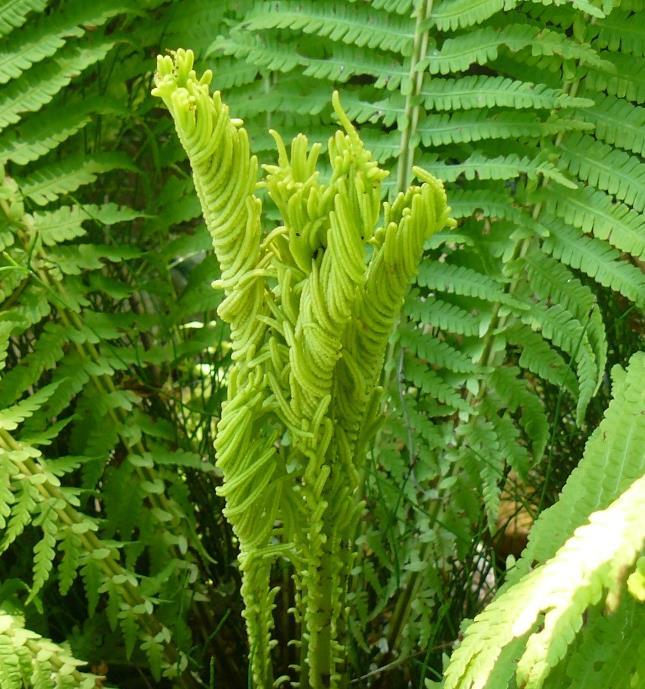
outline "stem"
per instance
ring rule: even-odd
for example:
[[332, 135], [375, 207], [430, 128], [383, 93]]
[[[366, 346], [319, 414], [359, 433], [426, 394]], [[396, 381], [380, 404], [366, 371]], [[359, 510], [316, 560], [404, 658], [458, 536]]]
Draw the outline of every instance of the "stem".
[[[389, 625], [390, 629], [388, 636], [388, 658], [393, 655], [400, 634], [404, 627], [412, 603], [419, 585], [420, 572], [413, 572], [403, 593], [397, 600]], [[496, 354], [494, 347], [495, 333], [506, 325], [511, 315], [499, 316], [502, 304], [498, 302], [494, 307], [491, 319], [483, 337], [484, 345], [477, 362], [479, 366], [489, 367], [495, 364]], [[526, 255], [536, 237], [528, 237], [518, 241], [514, 247], [510, 261], [514, 261]], [[486, 383], [482, 379], [477, 394], [468, 393], [467, 400], [471, 406], [476, 407], [486, 394]], [[517, 272], [504, 291], [511, 296], [517, 288], [521, 277]], [[573, 96], [577, 93], [581, 79], [577, 79], [565, 85], [563, 90]], [[538, 218], [542, 208], [541, 201], [532, 207], [531, 216], [534, 220]], [[404, 130], [405, 154], [411, 156], [409, 150], [410, 133]], [[438, 516], [440, 502], [438, 500], [433, 506], [433, 518]], [[561, 142], [565, 133], [560, 131], [555, 138], [556, 148]], [[422, 558], [424, 562], [430, 548], [427, 543], [422, 549]], [[410, 120], [415, 126], [418, 115], [413, 112]], [[399, 182], [404, 172], [399, 164]], [[550, 456], [547, 468], [547, 478], [550, 472]], [[404, 146], [402, 141], [401, 155], [404, 155]], [[451, 474], [454, 464], [452, 464], [447, 475]], [[543, 180], [541, 186], [546, 186], [547, 182]], [[420, 20], [417, 15], [417, 27]], [[406, 100], [406, 116], [408, 111]], [[428, 2], [431, 8], [433, 2]], [[418, 106], [412, 109], [418, 111]]]
[[417, 101], [424, 80], [425, 72], [418, 69], [418, 65], [425, 57], [427, 50], [429, 38], [429, 30], [422, 28], [431, 14], [434, 0], [421, 0], [415, 9], [416, 17], [413, 51], [410, 62], [409, 83], [402, 125], [402, 135], [398, 161], [397, 182], [396, 193], [402, 192], [408, 189], [411, 170], [413, 165], [414, 153], [413, 139], [419, 119], [420, 107]]

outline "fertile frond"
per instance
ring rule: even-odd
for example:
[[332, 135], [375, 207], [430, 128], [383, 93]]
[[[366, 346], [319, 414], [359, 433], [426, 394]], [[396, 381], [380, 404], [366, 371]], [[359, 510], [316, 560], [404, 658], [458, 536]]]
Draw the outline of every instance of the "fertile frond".
[[321, 144], [310, 146], [304, 134], [294, 137], [289, 152], [280, 136], [272, 131], [278, 150], [278, 164], [266, 165], [263, 182], [284, 223], [264, 236], [260, 223], [261, 203], [256, 192], [257, 159], [250, 155], [247, 135], [240, 120], [231, 120], [218, 92], [209, 94], [210, 71], [199, 79], [193, 69], [193, 52], [180, 50], [171, 57], [159, 57], [154, 94], [164, 99], [193, 168], [193, 178], [222, 271], [218, 284], [227, 294], [218, 311], [230, 325], [234, 362], [216, 441], [218, 464], [225, 478], [219, 493], [227, 499], [225, 512], [239, 540], [242, 586], [254, 681], [263, 688], [273, 685], [271, 642], [273, 592], [269, 586], [272, 562], [282, 556], [296, 566], [299, 606], [306, 642], [302, 647], [301, 667], [312, 689], [340, 686], [344, 646], [337, 632], [344, 619], [345, 583], [350, 571], [353, 527], [362, 510], [361, 493], [366, 451], [376, 429], [382, 396], [379, 385], [387, 344], [420, 259], [426, 239], [451, 222], [442, 185], [425, 172], [422, 181], [381, 205], [381, 183], [388, 173], [379, 168], [334, 94], [331, 102], [344, 131], [336, 131], [327, 144], [331, 174], [323, 183], [317, 168]]

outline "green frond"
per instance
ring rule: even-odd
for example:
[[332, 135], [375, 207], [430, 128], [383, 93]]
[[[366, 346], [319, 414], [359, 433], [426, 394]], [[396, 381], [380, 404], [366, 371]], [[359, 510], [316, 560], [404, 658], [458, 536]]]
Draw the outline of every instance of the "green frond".
[[540, 333], [569, 355], [576, 364], [576, 373], [579, 387], [577, 410], [577, 419], [581, 421], [588, 404], [598, 386], [602, 373], [598, 368], [598, 363], [587, 337], [585, 325], [576, 318], [565, 308], [557, 303], [549, 307], [542, 303], [536, 303], [530, 310], [521, 316], [522, 321]]
[[492, 113], [484, 109], [472, 112], [458, 112], [451, 115], [426, 115], [420, 119], [418, 131], [424, 145], [431, 147], [455, 143], [465, 143], [489, 139], [510, 139], [537, 138], [573, 130], [584, 130], [593, 127], [589, 123], [571, 119], [554, 119], [543, 121], [533, 113], [511, 112]]
[[[210, 71], [198, 78], [193, 68], [193, 53], [179, 50], [170, 57], [159, 57], [153, 94], [162, 98], [173, 116], [176, 130], [192, 164], [194, 181], [223, 275], [218, 284], [226, 295], [217, 312], [230, 324], [234, 365], [228, 379], [228, 395], [217, 427], [216, 450], [224, 481], [217, 493], [226, 498], [225, 514], [239, 540], [244, 616], [250, 641], [253, 679], [260, 686], [272, 685], [271, 641], [273, 592], [269, 587], [271, 564], [281, 554], [300, 566], [303, 624], [307, 642], [302, 658], [311, 687], [340, 687], [341, 675], [336, 669], [346, 651], [335, 627], [343, 621], [344, 581], [351, 569], [351, 532], [362, 509], [360, 485], [368, 445], [376, 429], [383, 391], [379, 385], [388, 341], [429, 236], [446, 226], [453, 226], [442, 185], [425, 171], [416, 171], [421, 181], [382, 206], [383, 227], [376, 227], [381, 213], [381, 184], [388, 172], [381, 170], [341, 106], [337, 91], [332, 95], [332, 106], [342, 127], [328, 141], [331, 175], [321, 182], [316, 169], [321, 148], [299, 133], [288, 151], [281, 137], [272, 131], [278, 150], [277, 164], [265, 165], [263, 182], [284, 223], [264, 236], [260, 225], [261, 201], [256, 195], [257, 158], [250, 156], [248, 137], [239, 120], [231, 120], [218, 92], [209, 94]], [[420, 385], [428, 385], [451, 405], [445, 413], [467, 405], [451, 385], [431, 385], [424, 370]], [[296, 484], [303, 500], [291, 500]], [[269, 290], [267, 277], [276, 282]]]
[[[401, 15], [407, 15], [409, 16], [414, 6], [414, 0], [371, 0], [371, 5], [376, 9], [381, 9]], [[353, 3], [360, 2], [360, 0], [348, 0]]]
[[52, 502], [44, 501], [41, 506], [41, 512], [39, 516], [33, 523], [42, 530], [42, 537], [36, 544], [34, 548], [34, 560], [33, 583], [28, 602], [34, 599], [49, 577], [53, 566], [53, 562], [55, 555], [55, 546], [58, 529], [58, 516], [55, 510]]
[[482, 329], [481, 320], [467, 311], [454, 304], [432, 297], [419, 297], [417, 290], [412, 290], [404, 308], [405, 314], [415, 321], [437, 327], [446, 331], [471, 336], [478, 336]]
[[34, 228], [45, 246], [53, 246], [59, 243], [87, 235], [83, 223], [94, 221], [104, 225], [111, 225], [121, 222], [129, 221], [142, 217], [142, 213], [129, 208], [109, 203], [100, 206], [92, 205], [78, 206], [80, 205], [61, 206], [55, 210], [35, 212], [32, 215]]
[[467, 159], [460, 163], [452, 164], [422, 159], [421, 164], [439, 178], [449, 182], [455, 181], [463, 174], [468, 181], [477, 178], [484, 180], [499, 180], [514, 179], [525, 173], [529, 179], [545, 178], [572, 189], [577, 187], [555, 165], [540, 157], [532, 159], [514, 154], [490, 158], [479, 152], [474, 152]]
[[134, 258], [140, 257], [142, 252], [138, 249], [130, 245], [73, 244], [52, 248], [48, 253], [48, 259], [51, 263], [51, 275], [56, 279], [60, 274], [69, 275], [77, 275], [84, 271], [95, 270], [103, 267], [103, 261], [117, 262]]
[[645, 75], [642, 69], [639, 69], [638, 60], [634, 60], [632, 56], [615, 53], [603, 52], [603, 58], [611, 66], [605, 67], [590, 67], [584, 78], [585, 86], [600, 92], [605, 92], [611, 95], [641, 104], [645, 103]]
[[280, 28], [284, 28], [327, 37], [331, 40], [362, 47], [392, 51], [408, 57], [412, 52], [413, 44], [413, 25], [410, 20], [401, 18], [380, 11], [373, 7], [369, 9], [362, 5], [344, 5], [326, 0], [302, 2], [294, 0], [280, 0], [276, 2], [265, 2], [255, 3], [251, 10], [245, 15], [242, 25], [245, 29], [253, 31]]
[[19, 28], [25, 23], [30, 12], [40, 12], [47, 6], [48, 0], [4, 0], [0, 5], [0, 37], [4, 37], [15, 29]]
[[434, 51], [421, 63], [420, 67], [427, 68], [430, 74], [446, 75], [455, 72], [464, 72], [473, 64], [484, 65], [498, 58], [500, 48], [512, 46], [513, 50], [520, 50], [530, 45], [535, 36], [536, 31], [530, 26], [516, 25], [500, 30], [489, 27], [473, 30], [455, 37], [447, 38], [440, 49]]
[[645, 456], [641, 450], [645, 441], [645, 428], [642, 423], [642, 413], [645, 403], [645, 389], [642, 383], [645, 372], [645, 353], [636, 353], [630, 360], [626, 371], [617, 366], [612, 369], [612, 399], [599, 426], [594, 431], [587, 442], [583, 457], [567, 480], [558, 502], [540, 515], [531, 531], [528, 544], [516, 566], [510, 573], [510, 581], [514, 582], [530, 569], [532, 561], [543, 562], [552, 557], [574, 531], [586, 521], [593, 512], [605, 509], [615, 500], [639, 477], [645, 472]]
[[[543, 6], [543, 8], [531, 8], [536, 14], [550, 19], [559, 25], [566, 27], [570, 26], [575, 15], [570, 9], [575, 9], [599, 19], [603, 18], [613, 10], [615, 0], [602, 0], [602, 3], [595, 0], [533, 0], [534, 3]], [[601, 4], [602, 8], [597, 6]]]
[[17, 78], [33, 65], [51, 56], [65, 44], [67, 38], [82, 36], [82, 30], [73, 24], [62, 27], [57, 31], [50, 24], [46, 23], [28, 30], [24, 30], [18, 35], [14, 34], [3, 46], [4, 50], [0, 55], [0, 84], [4, 84], [13, 79]]
[[23, 119], [19, 125], [5, 129], [0, 138], [0, 160], [11, 160], [20, 165], [24, 165], [37, 160], [56, 148], [90, 123], [93, 115], [123, 113], [122, 109], [108, 99], [88, 97], [79, 102], [53, 103], [46, 109]]
[[405, 370], [406, 376], [417, 389], [437, 400], [447, 407], [446, 408], [443, 415], [450, 415], [456, 410], [465, 412], [470, 411], [470, 406], [459, 394], [458, 390], [444, 381], [439, 375], [417, 360], [410, 358], [405, 361]]
[[59, 569], [59, 589], [62, 595], [65, 595], [70, 589], [73, 583], [76, 578], [83, 550], [79, 534], [75, 533], [71, 528], [67, 528], [59, 542], [59, 548], [62, 554], [61, 563]]
[[[252, 118], [267, 112], [281, 112], [298, 115], [306, 115], [319, 116], [324, 112], [328, 113], [330, 109], [329, 102], [329, 95], [318, 90], [311, 90], [311, 80], [307, 79], [296, 73], [289, 73], [280, 78], [280, 89], [267, 90], [266, 82], [258, 80], [233, 90], [227, 98], [230, 109], [242, 118]], [[254, 138], [254, 143], [259, 144]]]
[[560, 354], [554, 349], [537, 333], [518, 323], [505, 330], [504, 334], [509, 343], [518, 346], [521, 353], [519, 360], [520, 367], [525, 368], [557, 387], [564, 387], [573, 397], [577, 397], [577, 383], [575, 375]]
[[599, 372], [604, 372], [607, 353], [607, 340], [603, 322], [594, 292], [588, 286], [581, 283], [564, 265], [540, 252], [536, 252], [524, 258], [529, 283], [532, 290], [542, 300], [558, 304], [565, 308], [580, 322], [584, 324], [584, 338], [588, 340], [595, 356]]
[[482, 214], [489, 218], [497, 218], [510, 220], [515, 224], [521, 226], [525, 219], [524, 214], [514, 204], [510, 195], [501, 190], [492, 190], [487, 188], [477, 189], [456, 189], [451, 195], [451, 206], [454, 218], [470, 218]]
[[613, 96], [594, 94], [595, 106], [578, 111], [576, 116], [595, 125], [594, 136], [600, 140], [641, 156], [645, 155], [645, 108], [633, 105], [626, 101]]
[[483, 22], [499, 12], [512, 10], [518, 5], [518, 0], [444, 0], [433, 10], [428, 23], [441, 31], [451, 31], [472, 26]]
[[6, 41], [0, 54], [0, 84], [4, 84], [11, 80], [16, 79], [35, 64], [54, 55], [58, 50], [64, 46], [69, 38], [77, 38], [83, 36], [84, 32], [83, 26], [88, 25], [98, 27], [131, 5], [125, 0], [118, 3], [110, 4], [73, 2], [69, 3], [54, 16], [48, 16], [29, 25], [27, 29], [12, 34]]
[[434, 78], [423, 83], [420, 93], [426, 108], [442, 111], [479, 109], [485, 107], [510, 107], [516, 109], [549, 109], [574, 107], [587, 108], [595, 103], [591, 99], [571, 96], [559, 89], [550, 88], [543, 84], [536, 84], [526, 81], [514, 80], [503, 76], [470, 75], [455, 79]]
[[502, 407], [513, 413], [521, 409], [520, 424], [531, 442], [534, 458], [541, 458], [547, 441], [549, 424], [541, 401], [531, 389], [527, 382], [519, 376], [520, 372], [516, 367], [500, 367], [490, 374], [489, 380], [497, 395], [502, 402]]
[[500, 501], [500, 487], [504, 477], [504, 466], [506, 458], [501, 449], [495, 426], [482, 415], [475, 415], [469, 423], [465, 425], [464, 430], [466, 453], [466, 461], [474, 465], [481, 479], [481, 486], [489, 532], [494, 533], [497, 527]]
[[19, 424], [31, 416], [53, 395], [58, 386], [54, 383], [42, 388], [37, 392], [31, 395], [20, 402], [8, 408], [0, 410], [0, 428], [4, 430], [11, 431], [17, 428]]
[[427, 262], [420, 267], [418, 278], [418, 284], [433, 291], [440, 291], [472, 297], [488, 301], [505, 303], [512, 300], [505, 293], [502, 285], [486, 275], [465, 266], [454, 265], [444, 262]]
[[35, 112], [48, 102], [75, 77], [92, 65], [103, 59], [114, 44], [113, 40], [103, 39], [91, 47], [81, 48], [74, 46], [65, 46], [56, 59], [38, 64], [19, 79], [14, 81], [7, 86], [0, 97], [0, 131], [10, 124], [18, 123], [23, 113]]
[[420, 67], [426, 67], [431, 74], [445, 74], [464, 71], [475, 64], [484, 65], [498, 58], [500, 48], [505, 47], [514, 53], [529, 47], [533, 56], [556, 55], [564, 59], [577, 59], [583, 64], [600, 68], [606, 64], [592, 48], [577, 43], [549, 29], [540, 29], [527, 24], [511, 24], [501, 28], [485, 27], [446, 40], [439, 50], [433, 52], [420, 63]]
[[564, 138], [558, 150], [563, 166], [581, 180], [611, 194], [640, 211], [645, 211], [645, 165], [637, 158], [600, 142], [587, 135], [572, 135]]
[[96, 154], [92, 156], [77, 156], [71, 157], [61, 163], [56, 163], [40, 167], [18, 181], [23, 195], [39, 205], [45, 205], [71, 192], [75, 191], [81, 186], [94, 182], [98, 174], [118, 169], [123, 170], [135, 171], [136, 167], [126, 155], [118, 152]]
[[571, 267], [582, 271], [603, 285], [619, 292], [641, 307], [645, 304], [645, 277], [640, 269], [622, 260], [619, 253], [604, 241], [583, 235], [573, 228], [554, 221], [547, 222], [552, 235], [543, 242], [543, 249], [551, 255]]
[[545, 682], [545, 689], [557, 689], [565, 686], [569, 689], [584, 689], [591, 686], [608, 687], [615, 689], [631, 689], [645, 678], [643, 671], [643, 659], [645, 631], [645, 617], [642, 613], [642, 605], [629, 596], [625, 594], [621, 599], [618, 609], [612, 612], [604, 611], [598, 606], [588, 610], [584, 625], [564, 660], [556, 666]]
[[563, 190], [553, 186], [535, 197], [551, 215], [561, 218], [568, 224], [586, 233], [592, 233], [597, 239], [606, 241], [622, 252], [628, 253], [639, 259], [645, 255], [645, 217], [626, 205], [619, 202], [614, 202], [608, 194], [585, 186], [574, 190]]
[[279, 41], [275, 38], [267, 37], [260, 43], [252, 36], [239, 31], [224, 39], [215, 42], [214, 49], [245, 60], [258, 67], [273, 71], [288, 72], [301, 66], [303, 75], [332, 81], [345, 82], [357, 75], [370, 75], [376, 79], [374, 86], [378, 88], [384, 87], [388, 90], [396, 90], [409, 75], [404, 65], [394, 57], [390, 57], [378, 51], [340, 44], [331, 45], [331, 54], [323, 58], [310, 57], [299, 53], [293, 44], [290, 50], [285, 50], [285, 41]]
[[479, 370], [470, 357], [448, 343], [438, 339], [430, 334], [408, 326], [401, 329], [400, 335], [402, 345], [415, 353], [417, 357], [435, 366], [448, 370], [463, 373], [471, 373]]
[[252, 64], [246, 62], [235, 58], [218, 57], [217, 63], [218, 67], [218, 82], [223, 90], [233, 89], [240, 86], [248, 84], [252, 84], [257, 80], [258, 72], [258, 68]]
[[4, 161], [11, 160], [21, 165], [25, 165], [48, 153], [60, 144], [78, 132], [90, 123], [90, 118], [87, 114], [77, 111], [72, 111], [65, 118], [54, 120], [55, 126], [50, 118], [45, 125], [51, 132], [36, 131], [30, 140], [23, 142], [18, 134], [12, 130], [0, 142], [0, 159]]
[[645, 29], [639, 21], [637, 15], [632, 15], [621, 7], [612, 11], [609, 15], [597, 23], [592, 30], [595, 35], [593, 41], [595, 46], [617, 53], [639, 57], [645, 56]]
[[[473, 687], [491, 687], [491, 675], [496, 662], [505, 647], [514, 643], [524, 648], [516, 668], [516, 677], [519, 685], [532, 689], [541, 689], [552, 668], [563, 658], [581, 628], [585, 611], [604, 597], [616, 596], [625, 574], [633, 564], [645, 541], [645, 536], [641, 516], [642, 502], [645, 498], [645, 478], [638, 479], [609, 508], [591, 514], [588, 523], [578, 529], [551, 559], [502, 592], [475, 620], [466, 630], [463, 641], [453, 656], [446, 672], [446, 689], [469, 689]], [[497, 686], [508, 686], [508, 679]]]
[[[484, 401], [483, 408], [487, 420], [492, 424], [502, 456], [507, 466], [514, 471], [522, 480], [526, 480], [529, 474], [529, 470], [535, 463], [534, 458], [530, 453], [511, 413], [507, 409], [502, 415], [495, 401]], [[503, 486], [503, 483], [497, 485]]]
[[92, 673], [79, 670], [86, 663], [75, 658], [67, 648], [41, 636], [25, 627], [23, 617], [7, 610], [0, 608], [0, 683], [4, 689], [93, 689], [104, 679]]

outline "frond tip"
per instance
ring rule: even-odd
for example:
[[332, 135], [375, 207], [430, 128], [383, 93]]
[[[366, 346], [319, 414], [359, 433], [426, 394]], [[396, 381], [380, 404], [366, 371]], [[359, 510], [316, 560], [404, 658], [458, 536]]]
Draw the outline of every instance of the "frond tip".
[[179, 49], [175, 51], [170, 51], [169, 55], [157, 57], [157, 70], [155, 74], [155, 87], [152, 91], [152, 95], [160, 97], [165, 100], [177, 87], [188, 89], [194, 83], [208, 87], [212, 79], [212, 70], [206, 70], [200, 79], [197, 79], [196, 72], [192, 69], [194, 62], [194, 54], [192, 50]]

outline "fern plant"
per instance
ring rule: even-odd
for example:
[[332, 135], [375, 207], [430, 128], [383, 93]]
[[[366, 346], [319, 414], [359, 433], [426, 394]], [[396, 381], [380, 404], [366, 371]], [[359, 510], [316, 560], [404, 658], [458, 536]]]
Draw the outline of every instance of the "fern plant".
[[[192, 686], [202, 669], [196, 658], [207, 645], [218, 659], [213, 667], [236, 667], [212, 636], [212, 617], [231, 613], [209, 604], [204, 581], [211, 581], [210, 595], [226, 602], [218, 587], [235, 590], [230, 531], [223, 520], [211, 524], [197, 537], [197, 509], [221, 511], [220, 503], [204, 488], [217, 485], [209, 442], [221, 397], [217, 374], [205, 385], [194, 384], [198, 367], [226, 367], [227, 354], [216, 345], [224, 338], [223, 326], [211, 317], [218, 303], [208, 285], [220, 273], [213, 258], [198, 262], [209, 244], [206, 229], [196, 223], [200, 205], [176, 165], [181, 147], [168, 147], [161, 158], [153, 144], [170, 128], [160, 122], [153, 134], [142, 131], [141, 118], [148, 104], [147, 51], [159, 51], [159, 31], [150, 34], [149, 25], [170, 20], [173, 8], [162, 2], [104, 2], [92, 5], [77, 1], [4, 3], [0, 9], [0, 33], [3, 42], [0, 107], [1, 210], [0, 217], [0, 521], [1, 580], [25, 583], [14, 597], [0, 596], [2, 605], [10, 601], [16, 628], [26, 623], [25, 639], [36, 633], [70, 640], [75, 655], [100, 666], [107, 657], [117, 669], [131, 663], [153, 679], [165, 674], [180, 686]], [[74, 614], [47, 617], [44, 628], [38, 612], [58, 608]], [[60, 685], [74, 681], [64, 662]], [[182, 38], [182, 27], [175, 24], [167, 39]], [[148, 185], [151, 178], [159, 185], [153, 196]], [[202, 328], [193, 327], [196, 316], [204, 319]]]
[[[643, 642], [643, 550], [645, 539], [641, 508], [645, 499], [645, 464], [642, 451], [645, 430], [641, 419], [645, 403], [642, 381], [645, 374], [645, 356], [641, 352], [633, 357], [626, 371], [617, 367], [614, 371], [614, 395], [604, 419], [588, 441], [583, 458], [566, 483], [558, 502], [540, 515], [530, 535], [529, 544], [520, 561], [510, 570], [509, 580], [489, 606], [466, 628], [464, 639], [450, 661], [445, 677], [445, 688], [522, 686], [528, 689], [589, 686], [618, 687], [638, 686], [644, 679], [642, 658]], [[628, 644], [617, 661], [616, 648], [624, 642]]]
[[[354, 552], [343, 551], [343, 572], [354, 557], [337, 635], [356, 680], [382, 687], [421, 681], [441, 667], [441, 653], [457, 635], [456, 619], [475, 616], [502, 580], [507, 520], [531, 522], [556, 497], [607, 397], [607, 364], [624, 363], [638, 346], [643, 289], [643, 155], [642, 0], [370, 0], [263, 1], [157, 0], [13, 0], [0, 3], [0, 508], [2, 684], [104, 682], [75, 671], [77, 657], [124, 689], [145, 685], [247, 686], [236, 537], [222, 513], [226, 491], [212, 451], [232, 355], [228, 327], [214, 312], [222, 298], [209, 285], [221, 276], [182, 147], [149, 91], [153, 56], [167, 48], [191, 44], [204, 65], [214, 68], [224, 99], [239, 116], [261, 161], [272, 162], [275, 145], [268, 129], [277, 128], [288, 138], [300, 130], [325, 143], [338, 127], [329, 93], [341, 86], [346, 114], [384, 171], [380, 192], [391, 203], [407, 186], [415, 162], [446, 181], [459, 230], [433, 234], [385, 359], [384, 393], [388, 415], [362, 461], [366, 504]], [[547, 685], [611, 684], [609, 658], [640, 609], [624, 589], [614, 615], [593, 604], [565, 659], [549, 671]], [[290, 580], [296, 566], [281, 549], [270, 570], [269, 585], [276, 592], [271, 660], [294, 680], [308, 669], [305, 618], [287, 613], [308, 583]], [[282, 161], [265, 177], [274, 187], [257, 189], [269, 228], [290, 216]], [[299, 237], [292, 240], [296, 273], [311, 261]], [[316, 165], [329, 185], [334, 166], [321, 154]], [[575, 524], [539, 562], [551, 560], [580, 523]], [[527, 571], [521, 561], [508, 575], [514, 583]], [[637, 593], [640, 579], [634, 573], [626, 588]], [[294, 435], [287, 429], [278, 440], [285, 448]], [[276, 542], [296, 543], [281, 531]]]
[[8, 689], [32, 689], [94, 689], [100, 680], [99, 676], [78, 670], [85, 663], [73, 657], [68, 650], [23, 627], [19, 615], [3, 609], [0, 613], [0, 683]]
[[354, 560], [353, 542], [362, 502], [366, 450], [373, 440], [383, 393], [379, 383], [388, 338], [428, 237], [451, 223], [442, 185], [422, 170], [415, 171], [424, 183], [409, 188], [383, 207], [383, 224], [377, 227], [381, 211], [381, 182], [386, 175], [365, 148], [334, 93], [334, 109], [345, 131], [336, 133], [328, 144], [331, 173], [329, 181], [321, 181], [316, 166], [320, 145], [309, 146], [303, 134], [293, 139], [290, 155], [277, 132], [278, 165], [265, 166], [267, 174], [263, 184], [282, 215], [284, 224], [264, 234], [261, 228], [261, 200], [256, 196], [257, 158], [250, 156], [247, 135], [240, 120], [230, 118], [219, 93], [209, 94], [211, 72], [195, 75], [192, 51], [178, 50], [172, 57], [159, 57], [153, 94], [162, 98], [174, 119], [177, 132], [191, 162], [194, 181], [223, 274], [218, 284], [226, 293], [218, 314], [230, 324], [234, 363], [216, 439], [219, 466], [224, 474], [225, 512], [240, 542], [239, 560], [254, 684], [267, 689], [290, 679], [287, 675], [274, 679], [271, 660], [274, 591], [269, 584], [272, 565], [278, 557], [288, 560], [294, 569], [296, 621], [302, 626], [298, 686], [319, 689], [343, 686], [346, 585]]
[[[210, 61], [216, 71], [234, 56], [239, 62], [225, 98], [244, 120], [259, 155], [271, 145], [265, 132], [268, 123], [286, 133], [302, 128], [322, 136], [332, 124], [327, 92], [341, 82], [348, 116], [360, 123], [360, 132], [382, 166], [392, 172], [383, 192], [392, 195], [404, 189], [415, 163], [447, 182], [459, 231], [432, 237], [388, 359], [389, 416], [369, 473], [376, 528], [363, 538], [362, 573], [352, 605], [357, 641], [368, 650], [364, 629], [373, 621], [389, 656], [430, 643], [425, 620], [446, 593], [432, 563], [477, 556], [471, 545], [499, 538], [500, 503], [516, 484], [545, 480], [534, 493], [536, 501], [553, 493], [550, 443], [554, 432], [543, 401], [545, 388], [559, 390], [558, 409], [573, 409], [573, 422], [583, 426], [587, 407], [601, 385], [607, 364], [608, 337], [597, 294], [608, 292], [624, 312], [645, 302], [645, 284], [638, 262], [643, 254], [642, 84], [637, 59], [643, 52], [638, 30], [622, 31], [642, 10], [641, 2], [485, 2], [406, 0], [295, 2], [281, 0], [243, 5], [240, 19], [212, 43]], [[398, 601], [384, 630], [380, 616], [389, 597]], [[363, 594], [367, 582], [377, 606]], [[480, 501], [486, 505], [484, 524], [480, 523]], [[547, 465], [535, 472], [546, 451]]]

